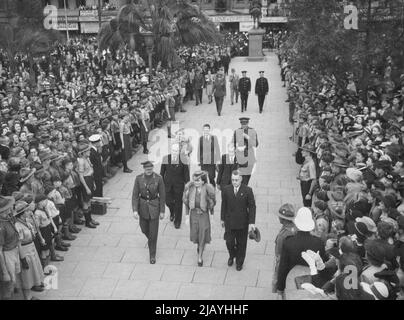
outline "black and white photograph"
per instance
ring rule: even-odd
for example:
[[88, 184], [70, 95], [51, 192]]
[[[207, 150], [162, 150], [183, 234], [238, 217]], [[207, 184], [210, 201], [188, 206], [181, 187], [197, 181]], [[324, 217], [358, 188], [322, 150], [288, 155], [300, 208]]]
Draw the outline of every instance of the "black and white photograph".
[[[0, 0], [0, 300], [140, 300], [138, 312], [147, 311], [146, 319], [233, 317], [246, 318], [265, 309], [254, 301], [305, 300], [404, 300], [404, 0]], [[0, 317], [8, 309], [0, 307]]]

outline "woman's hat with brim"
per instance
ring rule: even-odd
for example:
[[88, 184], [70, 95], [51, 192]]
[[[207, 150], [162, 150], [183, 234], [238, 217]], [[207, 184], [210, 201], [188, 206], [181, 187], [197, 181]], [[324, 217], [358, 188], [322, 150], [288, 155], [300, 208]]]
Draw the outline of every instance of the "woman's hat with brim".
[[22, 168], [20, 174], [20, 182], [22, 183], [28, 180], [36, 171], [36, 169], [35, 168], [31, 169], [27, 168]]
[[296, 213], [294, 206], [292, 204], [286, 203], [281, 206], [277, 214], [278, 214], [279, 217], [286, 220], [292, 221], [295, 219]]
[[312, 231], [315, 227], [315, 223], [313, 219], [311, 210], [307, 207], [303, 207], [298, 210], [295, 218], [294, 221], [296, 228], [301, 231], [308, 232]]
[[375, 223], [370, 217], [364, 216], [363, 217], [359, 217], [354, 220], [357, 222], [361, 222], [365, 224], [367, 228], [367, 230], [371, 233], [376, 233], [377, 231], [377, 227]]
[[9, 196], [0, 196], [0, 213], [1, 213], [8, 210], [14, 206], [15, 200], [13, 197]]
[[22, 200], [20, 200], [15, 203], [15, 211], [13, 213], [14, 217], [15, 216], [19, 215], [23, 213], [29, 208], [29, 204], [26, 202]]
[[249, 239], [254, 240], [257, 242], [260, 242], [261, 238], [260, 232], [258, 228], [256, 226], [254, 229], [249, 232]]
[[302, 151], [306, 151], [312, 153], [316, 153], [315, 147], [314, 146], [310, 144], [307, 144], [301, 147], [299, 147]]

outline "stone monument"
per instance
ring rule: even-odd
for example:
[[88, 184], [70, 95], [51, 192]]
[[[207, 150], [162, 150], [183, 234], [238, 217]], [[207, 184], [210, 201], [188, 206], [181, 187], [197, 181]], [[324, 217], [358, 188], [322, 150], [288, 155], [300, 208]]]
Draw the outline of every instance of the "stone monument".
[[250, 2], [250, 14], [254, 21], [253, 28], [249, 32], [249, 58], [256, 58], [263, 59], [263, 52], [262, 48], [263, 40], [263, 36], [266, 32], [262, 29], [258, 28], [258, 25], [260, 21], [262, 13], [261, 9], [262, 7], [260, 0], [254, 0]]

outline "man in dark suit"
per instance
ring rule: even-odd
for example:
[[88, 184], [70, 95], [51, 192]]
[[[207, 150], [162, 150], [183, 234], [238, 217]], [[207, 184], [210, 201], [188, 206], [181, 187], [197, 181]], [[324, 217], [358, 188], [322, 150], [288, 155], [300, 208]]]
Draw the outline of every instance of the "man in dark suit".
[[91, 143], [90, 155], [89, 159], [93, 167], [94, 173], [93, 175], [94, 177], [95, 190], [93, 196], [96, 197], [103, 197], [103, 184], [104, 170], [102, 162], [102, 157], [100, 152], [98, 151], [101, 147], [101, 135], [96, 134], [89, 137], [90, 145]]
[[232, 185], [225, 186], [222, 191], [221, 219], [222, 225], [225, 229], [224, 239], [230, 256], [227, 264], [232, 267], [235, 257], [236, 259], [236, 267], [237, 271], [241, 271], [245, 259], [246, 253], [248, 234], [251, 231], [255, 229], [256, 205], [252, 189], [246, 185], [242, 184], [242, 177], [237, 170], [232, 173]]
[[215, 187], [216, 166], [220, 160], [220, 149], [217, 137], [210, 133], [210, 129], [211, 129], [209, 124], [205, 124], [203, 128], [203, 136], [199, 137], [198, 150], [197, 149], [198, 154], [197, 157], [202, 170], [208, 172], [209, 178], [209, 182]]
[[147, 237], [151, 264], [155, 264], [156, 260], [156, 251], [159, 223], [159, 218], [164, 219], [165, 207], [165, 189], [162, 177], [153, 171], [153, 164], [150, 160], [142, 163], [144, 169], [144, 173], [137, 176], [135, 182], [132, 197], [132, 207], [135, 219], [140, 219], [139, 224], [143, 234]]
[[231, 180], [232, 172], [238, 169], [239, 166], [237, 160], [235, 153], [234, 145], [231, 142], [228, 147], [228, 153], [222, 155], [222, 160], [220, 164], [218, 166], [218, 170], [217, 181], [216, 183], [219, 190], [222, 190], [225, 186], [230, 185], [232, 184]]
[[[281, 251], [278, 272], [277, 285], [278, 299], [285, 299], [284, 291], [286, 286], [286, 280], [290, 271], [297, 265], [308, 266], [302, 256], [302, 252], [306, 252], [307, 250], [311, 250], [315, 252], [319, 252], [319, 256], [325, 261], [325, 245], [321, 239], [309, 233], [315, 228], [315, 223], [312, 217], [311, 209], [304, 207], [299, 209], [294, 220], [297, 231], [296, 235], [289, 237], [285, 239]], [[326, 275], [328, 271], [324, 269], [319, 272], [319, 277]]]
[[248, 96], [251, 90], [251, 80], [246, 75], [247, 72], [246, 71], [242, 71], [242, 76], [239, 81], [239, 90], [241, 102], [241, 112], [243, 112], [247, 110], [247, 106]]
[[173, 144], [171, 147], [171, 154], [164, 156], [161, 167], [160, 175], [161, 175], [165, 183], [166, 199], [166, 203], [170, 211], [170, 220], [174, 222], [175, 228], [179, 230], [182, 219], [182, 198], [185, 185], [190, 179], [189, 166], [186, 157], [180, 154], [180, 148], [178, 144]]
[[256, 80], [255, 89], [255, 93], [258, 97], [259, 111], [261, 114], [263, 111], [263, 107], [265, 99], [268, 94], [269, 88], [268, 80], [264, 76], [264, 71], [259, 71], [260, 77]]

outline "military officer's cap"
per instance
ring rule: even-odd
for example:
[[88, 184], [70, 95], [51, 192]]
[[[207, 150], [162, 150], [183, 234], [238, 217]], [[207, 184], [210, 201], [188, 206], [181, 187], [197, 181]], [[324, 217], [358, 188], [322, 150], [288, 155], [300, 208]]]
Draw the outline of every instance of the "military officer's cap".
[[247, 71], [242, 71], [242, 73], [247, 73]]
[[246, 123], [248, 123], [250, 119], [251, 118], [246, 117], [242, 117], [240, 118], [239, 119], [239, 120], [241, 124]]
[[93, 143], [96, 143], [101, 141], [101, 135], [97, 134], [94, 134], [89, 137], [89, 141]]
[[263, 71], [259, 71], [260, 74], [265, 72]]
[[152, 161], [144, 161], [146, 162], [142, 162], [141, 164], [143, 167], [144, 168], [152, 167], [154, 166]]

